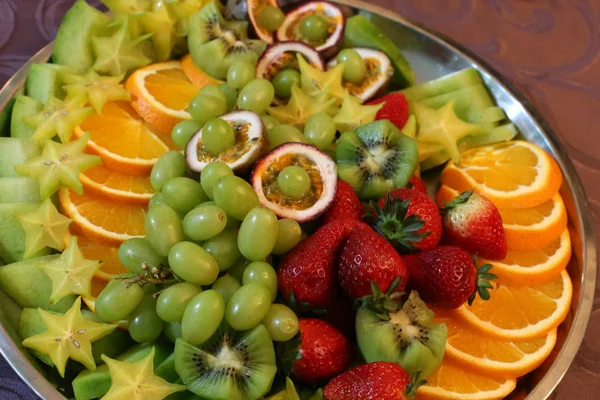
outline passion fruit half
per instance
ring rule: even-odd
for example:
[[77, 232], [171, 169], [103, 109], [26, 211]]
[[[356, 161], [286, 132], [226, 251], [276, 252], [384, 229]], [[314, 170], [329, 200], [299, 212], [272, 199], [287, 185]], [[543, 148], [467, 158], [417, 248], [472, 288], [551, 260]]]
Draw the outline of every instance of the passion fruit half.
[[[365, 64], [367, 74], [365, 79], [359, 84], [354, 84], [348, 81], [343, 81], [343, 86], [353, 95], [359, 99], [363, 103], [374, 97], [378, 94], [384, 91], [394, 73], [394, 69], [388, 56], [383, 52], [377, 50], [366, 48], [353, 48], [360, 56], [363, 60]], [[334, 58], [327, 63], [328, 70], [339, 64], [337, 58]]]
[[252, 111], [235, 111], [218, 117], [229, 123], [233, 129], [235, 137], [235, 144], [217, 155], [213, 155], [204, 148], [202, 138], [202, 129], [192, 136], [185, 149], [185, 156], [187, 164], [191, 171], [201, 172], [206, 165], [214, 161], [220, 161], [225, 163], [235, 172], [246, 170], [249, 167], [261, 157], [266, 151], [269, 148], [264, 125], [259, 115]]
[[258, 61], [256, 69], [257, 77], [270, 80], [274, 77], [281, 71], [285, 69], [289, 69], [300, 70], [297, 58], [297, 54], [301, 54], [307, 62], [311, 64], [312, 66], [321, 70], [325, 70], [325, 63], [320, 55], [315, 49], [304, 43], [299, 41], [286, 41], [273, 44], [267, 48]]
[[261, 205], [272, 210], [279, 218], [289, 218], [301, 223], [316, 219], [332, 204], [337, 187], [337, 168], [335, 162], [326, 154], [320, 151], [316, 147], [306, 144], [293, 142], [282, 144], [271, 151], [261, 160], [257, 163], [252, 173], [251, 182], [259, 198]]
[[340, 8], [328, 2], [320, 1], [316, 1], [303, 4], [287, 14], [285, 20], [276, 33], [277, 41], [283, 41], [296, 40], [304, 42], [313, 47], [326, 58], [334, 56], [340, 49], [342, 42], [345, 24], [345, 16]]
[[285, 17], [278, 4], [277, 0], [247, 0], [247, 7], [248, 19], [249, 19], [257, 37], [271, 45], [274, 41], [274, 32], [279, 28]]

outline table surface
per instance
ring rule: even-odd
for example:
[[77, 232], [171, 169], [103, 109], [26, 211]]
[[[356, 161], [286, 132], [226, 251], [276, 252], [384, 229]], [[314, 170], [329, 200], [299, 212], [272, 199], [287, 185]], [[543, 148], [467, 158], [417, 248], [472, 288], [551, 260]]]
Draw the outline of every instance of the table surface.
[[[600, 0], [369, 0], [446, 34], [468, 47], [487, 61], [510, 80], [535, 103], [545, 118], [561, 136], [586, 188], [595, 221], [596, 232], [600, 232], [600, 157], [596, 154], [600, 147], [595, 131], [600, 125]], [[0, 0], [0, 87], [27, 60], [55, 36], [56, 28], [65, 12], [75, 0]], [[552, 398], [557, 399], [595, 399], [600, 388], [600, 287], [597, 291], [592, 316], [585, 340], [569, 371]], [[4, 360], [0, 358], [0, 399], [28, 400], [37, 398], [13, 372]]]

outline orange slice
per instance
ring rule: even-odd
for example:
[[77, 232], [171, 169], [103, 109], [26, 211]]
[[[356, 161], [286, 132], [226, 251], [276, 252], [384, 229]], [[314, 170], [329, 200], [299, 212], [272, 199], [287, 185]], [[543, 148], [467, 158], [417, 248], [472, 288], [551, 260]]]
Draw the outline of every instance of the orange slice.
[[146, 207], [137, 205], [118, 203], [102, 197], [87, 194], [79, 195], [67, 189], [60, 189], [59, 194], [59, 201], [64, 214], [73, 220], [71, 226], [80, 236], [86, 236], [99, 243], [111, 246], [118, 246], [124, 241], [130, 238], [143, 236], [145, 232], [145, 225]]
[[447, 324], [448, 332], [445, 357], [450, 358], [465, 369], [478, 372], [484, 375], [502, 379], [520, 377], [536, 369], [548, 356], [554, 347], [557, 337], [557, 329], [552, 330], [545, 336], [524, 341], [504, 341], [483, 335], [478, 331], [459, 321], [452, 312], [435, 310], [436, 322]]
[[148, 175], [157, 159], [170, 149], [137, 114], [130, 104], [125, 102], [115, 102], [105, 104], [101, 115], [95, 113], [74, 130], [74, 137], [78, 138], [85, 132], [90, 131], [91, 138], [87, 146], [87, 150], [100, 156], [107, 167], [129, 174]]
[[517, 380], [513, 379], [491, 378], [460, 367], [452, 361], [447, 358], [445, 358], [438, 370], [432, 376], [427, 379], [428, 383], [420, 387], [417, 395], [417, 399], [422, 400], [439, 400], [443, 399], [462, 400], [490, 400], [503, 399], [515, 389]]
[[118, 247], [110, 246], [95, 242], [85, 237], [79, 237], [78, 244], [85, 258], [91, 260], [98, 260], [103, 261], [101, 268], [96, 272], [95, 277], [105, 281], [109, 281], [116, 276], [120, 274], [130, 272], [120, 263], [118, 256]]
[[525, 340], [544, 336], [561, 324], [569, 312], [572, 296], [572, 285], [568, 272], [564, 271], [554, 279], [547, 283], [535, 286], [521, 286], [493, 283], [495, 289], [491, 291], [491, 299], [484, 301], [477, 297], [472, 306], [464, 305], [457, 309], [456, 314], [473, 327], [496, 338], [504, 340]]
[[181, 59], [181, 66], [187, 78], [195, 85], [199, 88], [203, 87], [207, 85], [218, 85], [224, 82], [214, 78], [210, 75], [202, 70], [194, 63], [190, 53]]
[[119, 171], [113, 170], [103, 165], [98, 165], [87, 170], [79, 176], [85, 190], [85, 193], [108, 197], [116, 201], [146, 205], [155, 192], [151, 185], [150, 178], [147, 176], [129, 175]]
[[181, 120], [192, 119], [188, 111], [189, 103], [198, 92], [199, 88], [190, 81], [182, 69], [182, 64], [178, 61], [171, 61], [149, 65], [135, 71], [127, 80], [125, 86], [132, 96], [132, 106], [142, 118], [163, 134], [170, 134], [174, 126]]
[[449, 162], [442, 172], [440, 177], [441, 183], [461, 192], [473, 189], [488, 198], [499, 208], [526, 208], [538, 206], [550, 200], [558, 191], [562, 182], [562, 175], [559, 167], [553, 158], [546, 152], [537, 146], [526, 141], [516, 140], [477, 148], [461, 153], [460, 163]]
[[[566, 208], [560, 194], [556, 193], [551, 199], [535, 207], [513, 209], [499, 208], [506, 236], [507, 244], [509, 249], [518, 250], [531, 250], [544, 248], [554, 243], [566, 228], [568, 219]], [[441, 207], [447, 202], [459, 195], [459, 192], [443, 184], [439, 190], [437, 196], [437, 203]]]

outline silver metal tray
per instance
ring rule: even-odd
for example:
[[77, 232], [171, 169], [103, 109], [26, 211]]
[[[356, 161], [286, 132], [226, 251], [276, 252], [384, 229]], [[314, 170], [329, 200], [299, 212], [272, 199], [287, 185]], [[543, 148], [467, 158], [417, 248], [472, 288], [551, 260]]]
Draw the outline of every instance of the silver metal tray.
[[[569, 216], [573, 250], [573, 257], [568, 269], [573, 282], [573, 300], [570, 314], [559, 330], [558, 342], [551, 355], [542, 366], [519, 382], [519, 386], [530, 400], [547, 399], [567, 371], [582, 342], [592, 308], [596, 275], [596, 243], [592, 225], [592, 218], [583, 187], [574, 167], [560, 139], [527, 100], [515, 90], [513, 86], [482, 60], [452, 40], [380, 7], [354, 0], [335, 0], [334, 2], [348, 6], [372, 20], [399, 46], [412, 65], [417, 77], [417, 82], [424, 82], [469, 67], [475, 67], [480, 71], [493, 96], [519, 130], [524, 138], [542, 147], [555, 157], [564, 174], [564, 181], [561, 190]], [[48, 400], [64, 399], [38, 362], [20, 345], [19, 330], [20, 308], [0, 290], [0, 351], [20, 377], [41, 397]], [[0, 92], [0, 111], [23, 87], [30, 63], [48, 61], [52, 51], [52, 45], [47, 45], [13, 76]]]

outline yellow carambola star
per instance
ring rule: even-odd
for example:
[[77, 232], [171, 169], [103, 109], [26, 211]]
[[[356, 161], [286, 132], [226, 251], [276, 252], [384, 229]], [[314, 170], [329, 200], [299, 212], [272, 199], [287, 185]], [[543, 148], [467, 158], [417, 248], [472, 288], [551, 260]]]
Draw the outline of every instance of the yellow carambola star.
[[310, 65], [299, 53], [297, 57], [301, 74], [301, 80], [302, 88], [309, 96], [316, 96], [324, 92], [324, 93], [335, 98], [337, 104], [341, 104], [344, 97], [344, 90], [342, 83], [344, 67], [344, 63], [341, 63], [329, 70], [323, 71]]
[[94, 71], [90, 70], [83, 74], [78, 74], [72, 71], [67, 70], [60, 73], [61, 80], [65, 85], [64, 87], [69, 96], [84, 96], [97, 113], [101, 114], [104, 106], [107, 102], [120, 101], [130, 101], [131, 97], [129, 93], [120, 83], [123, 79], [124, 75], [115, 77], [101, 76]]
[[96, 366], [92, 353], [91, 343], [111, 333], [118, 326], [113, 324], [99, 323], [86, 320], [81, 316], [81, 298], [77, 298], [72, 307], [63, 315], [58, 315], [39, 309], [40, 316], [48, 330], [44, 332], [27, 338], [21, 343], [26, 347], [34, 349], [49, 356], [61, 376], [64, 377], [65, 367], [68, 359], [70, 358], [81, 363], [89, 370], [95, 370]]
[[186, 387], [182, 385], [172, 384], [161, 378], [155, 375], [153, 362], [155, 351], [154, 346], [150, 353], [142, 359], [132, 363], [123, 362], [112, 359], [103, 355], [101, 357], [108, 367], [110, 372], [111, 380], [111, 386], [109, 392], [100, 400], [161, 400], [176, 392], [184, 391]]
[[338, 130], [342, 133], [346, 131], [352, 130], [360, 126], [374, 121], [378, 111], [384, 106], [384, 102], [376, 105], [362, 105], [358, 99], [346, 91], [340, 111], [333, 119]]
[[320, 93], [317, 97], [312, 97], [294, 83], [291, 90], [291, 97], [287, 105], [278, 106], [269, 108], [268, 113], [273, 117], [283, 124], [290, 124], [302, 129], [309, 117], [314, 114], [320, 112], [329, 113], [335, 102], [335, 98], [329, 96], [324, 92]]

